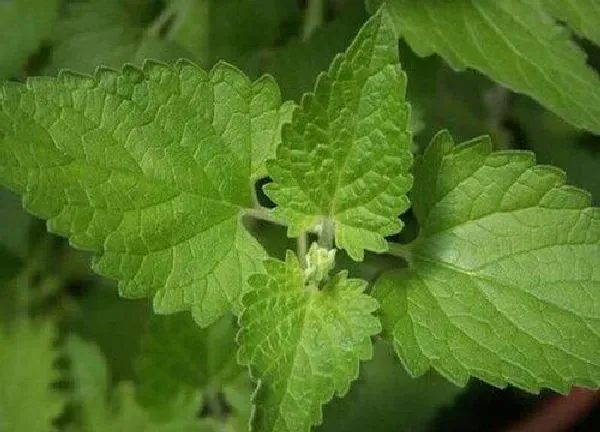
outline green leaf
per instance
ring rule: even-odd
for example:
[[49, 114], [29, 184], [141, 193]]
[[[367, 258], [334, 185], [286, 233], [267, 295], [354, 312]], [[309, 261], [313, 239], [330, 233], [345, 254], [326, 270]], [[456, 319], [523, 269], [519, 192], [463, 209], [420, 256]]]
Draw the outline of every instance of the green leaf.
[[262, 431], [308, 431], [310, 426], [322, 422], [321, 406], [332, 398], [335, 391], [341, 398], [348, 391], [351, 383], [358, 375], [359, 360], [371, 359], [373, 346], [369, 337], [380, 332], [380, 323], [371, 313], [377, 309], [377, 302], [363, 293], [367, 283], [358, 279], [348, 279], [345, 271], [334, 276], [320, 289], [313, 285], [306, 285], [303, 272], [297, 259], [289, 250], [285, 262], [271, 260], [264, 262], [268, 274], [252, 275], [250, 282], [254, 289], [243, 297], [245, 309], [240, 319], [242, 329], [238, 337], [240, 345], [239, 361], [250, 366], [251, 374], [259, 383], [254, 402], [256, 406], [252, 422], [254, 429]]
[[455, 147], [448, 133], [439, 133], [415, 166], [414, 211], [420, 225], [420, 235], [411, 248], [410, 270], [386, 273], [377, 281], [373, 294], [381, 303], [383, 330], [394, 342], [397, 353], [412, 375], [422, 374], [431, 366], [457, 384], [464, 385], [471, 375], [497, 386], [512, 384], [534, 392], [545, 386], [565, 393], [571, 385], [596, 386], [600, 384], [600, 269], [600, 209], [590, 207], [590, 197], [584, 191], [564, 185], [564, 173], [553, 167], [536, 165], [532, 153], [517, 151], [491, 152], [490, 140], [482, 137]]
[[38, 50], [43, 41], [49, 36], [56, 20], [58, 11], [58, 0], [6, 0], [0, 2], [0, 41], [4, 41], [0, 50], [0, 79], [9, 78], [21, 70], [26, 64], [30, 56]]
[[457, 0], [450, 2], [442, 0], [419, 1], [407, 0], [386, 0], [386, 4], [396, 26], [397, 33], [402, 35], [418, 55], [425, 56], [438, 53], [456, 69], [473, 68], [515, 91], [529, 95], [547, 108], [555, 112], [575, 126], [600, 134], [600, 78], [586, 63], [584, 54], [569, 38], [569, 33], [555, 23], [538, 2], [522, 0]]
[[146, 28], [147, 23], [139, 18], [147, 15], [145, 8], [130, 8], [121, 0], [90, 0], [86, 2], [68, 3], [65, 15], [60, 21], [53, 36], [54, 41], [50, 63], [45, 70], [46, 74], [53, 75], [63, 68], [68, 68], [92, 74], [99, 65], [120, 68], [126, 63], [141, 65], [145, 59], [150, 58], [167, 62], [173, 62], [180, 58], [191, 58], [192, 54], [176, 43], [163, 40]]
[[273, 213], [287, 222], [289, 236], [296, 236], [317, 224], [335, 223], [335, 239], [337, 247], [345, 249], [352, 258], [359, 261], [363, 259], [364, 249], [380, 252], [388, 250], [384, 236], [400, 232], [401, 224], [397, 216], [409, 207], [406, 194], [412, 183], [412, 177], [408, 172], [413, 159], [409, 150], [410, 134], [408, 130], [409, 107], [405, 100], [406, 77], [398, 66], [397, 45], [388, 15], [383, 9], [366, 24], [345, 54], [336, 57], [329, 70], [318, 78], [314, 93], [305, 95], [299, 108], [295, 111], [291, 125], [283, 129], [282, 144], [278, 147], [276, 159], [268, 162], [268, 171], [275, 182], [266, 186], [268, 196], [280, 206]]
[[53, 421], [62, 413], [65, 404], [64, 397], [58, 392], [52, 390], [51, 386], [58, 381], [60, 377], [55, 364], [58, 358], [58, 351], [53, 347], [57, 335], [55, 326], [48, 322], [38, 324], [23, 320], [18, 320], [9, 329], [0, 328], [0, 363], [1, 367], [0, 378], [0, 431], [30, 431], [49, 432], [54, 430]]
[[550, 12], [555, 17], [565, 22], [576, 32], [581, 36], [593, 41], [596, 45], [600, 45], [600, 3], [596, 0], [543, 0], [543, 4]]
[[154, 418], [145, 410], [137, 404], [134, 398], [134, 389], [130, 382], [123, 382], [112, 392], [108, 390], [109, 377], [105, 361], [101, 353], [96, 346], [77, 337], [71, 335], [67, 340], [67, 350], [70, 360], [70, 367], [73, 386], [73, 400], [78, 408], [79, 420], [84, 431], [130, 431], [159, 432], [198, 431], [199, 424], [196, 414], [200, 401], [196, 398], [179, 398], [171, 407], [169, 418]]
[[[237, 331], [231, 316], [225, 316], [207, 328], [200, 329], [184, 315], [177, 314], [168, 316], [155, 316], [151, 317], [148, 329], [142, 341], [140, 352], [137, 362], [137, 368], [140, 384], [137, 389], [140, 401], [146, 405], [152, 407], [164, 406], [178, 394], [196, 392], [200, 389], [207, 390], [213, 393], [222, 392], [228, 384], [234, 383], [240, 375], [247, 375], [247, 371], [237, 364], [235, 337]], [[248, 402], [249, 404], [250, 388], [248, 384]]]
[[276, 134], [263, 129], [279, 125], [264, 119], [275, 119], [279, 104], [276, 84], [266, 76], [253, 83], [236, 69], [221, 63], [207, 73], [190, 63], [179, 62], [174, 68], [148, 61], [142, 71], [127, 65], [121, 73], [101, 68], [94, 78], [67, 72], [56, 78], [31, 79], [24, 85], [4, 84], [0, 94], [0, 183], [25, 196], [25, 206], [36, 215], [47, 220], [50, 231], [69, 237], [73, 246], [97, 252], [94, 269], [101, 274], [119, 280], [120, 295], [130, 298], [154, 296], [154, 308], [157, 313], [170, 313], [191, 308], [197, 323], [207, 326], [233, 306], [236, 312], [247, 276], [261, 269], [264, 250], [242, 226], [241, 217], [247, 207], [254, 207], [252, 175], [274, 144], [263, 140]]

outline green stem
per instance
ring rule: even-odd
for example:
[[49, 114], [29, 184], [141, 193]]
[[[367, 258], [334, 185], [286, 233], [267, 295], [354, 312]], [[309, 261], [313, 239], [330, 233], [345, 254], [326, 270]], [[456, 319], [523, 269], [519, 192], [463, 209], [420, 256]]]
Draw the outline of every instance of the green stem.
[[331, 250], [333, 247], [335, 231], [335, 224], [333, 220], [329, 219], [324, 219], [322, 223], [322, 229], [319, 235], [319, 239], [318, 244], [322, 247], [326, 249]]
[[404, 244], [388, 242], [388, 248], [389, 246], [388, 254], [402, 258], [409, 263], [413, 262], [412, 261], [412, 243]]
[[308, 233], [305, 232], [301, 233], [297, 240], [297, 254], [301, 264], [304, 269], [307, 267], [306, 259], [307, 249], [307, 234]]
[[324, 7], [323, 0], [308, 0], [308, 4], [306, 9], [302, 31], [302, 40], [304, 41], [308, 40], [313, 33], [317, 28], [321, 26], [324, 20]]
[[255, 208], [245, 208], [243, 212], [247, 216], [251, 217], [255, 219], [262, 220], [277, 225], [286, 226], [286, 224], [281, 221], [274, 218], [268, 208], [261, 207], [257, 207]]

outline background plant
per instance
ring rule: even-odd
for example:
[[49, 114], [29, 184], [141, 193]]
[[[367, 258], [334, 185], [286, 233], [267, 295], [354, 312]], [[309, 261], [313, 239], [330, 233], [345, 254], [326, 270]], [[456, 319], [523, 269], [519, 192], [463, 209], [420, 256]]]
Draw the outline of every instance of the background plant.
[[[450, 404], [472, 377], [469, 395], [477, 392], [475, 377], [494, 386], [566, 392], [573, 386], [599, 386], [600, 215], [586, 191], [566, 185], [564, 171], [537, 163], [523, 148], [535, 149], [538, 161], [566, 168], [570, 181], [598, 196], [596, 136], [599, 132], [600, 88], [595, 67], [600, 9], [595, 1], [407, 1], [367, 2], [368, 16], [361, 2], [229, 1], [71, 1], [11, 0], [0, 3], [0, 34], [12, 43], [0, 48], [0, 76], [7, 81], [0, 90], [0, 182], [23, 197], [25, 209], [46, 221], [49, 231], [68, 238], [78, 252], [21, 211], [19, 201], [8, 191], [2, 192], [2, 303], [0, 428], [11, 430], [199, 430], [246, 430], [249, 416], [255, 430], [307, 430], [323, 420], [322, 405], [338, 395], [325, 409], [323, 428], [329, 430], [423, 428], [442, 405]], [[96, 273], [119, 281], [119, 299], [110, 281], [88, 272], [89, 259]], [[403, 413], [396, 400], [412, 401]]]

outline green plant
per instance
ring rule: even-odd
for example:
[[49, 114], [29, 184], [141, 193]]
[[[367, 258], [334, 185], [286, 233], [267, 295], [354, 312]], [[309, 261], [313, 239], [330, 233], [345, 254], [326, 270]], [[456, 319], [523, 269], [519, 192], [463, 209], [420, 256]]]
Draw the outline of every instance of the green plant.
[[[322, 407], [335, 395], [343, 397], [359, 374], [359, 362], [371, 359], [375, 338], [390, 341], [400, 362], [412, 377], [436, 373], [462, 388], [472, 376], [500, 388], [510, 385], [536, 393], [545, 387], [565, 394], [574, 386], [600, 386], [600, 216], [587, 191], [566, 185], [564, 170], [536, 163], [532, 152], [516, 149], [504, 122], [520, 110], [536, 117], [526, 124], [537, 134], [544, 110], [508, 90], [528, 95], [564, 119], [551, 121], [566, 136], [589, 136], [571, 126], [600, 134], [600, 81], [564, 27], [558, 27], [550, 13], [593, 42], [599, 43], [600, 9], [594, 1], [558, 2], [440, 0], [368, 2], [372, 16], [299, 102], [284, 101], [276, 80], [266, 74], [254, 80], [221, 58], [234, 62], [251, 74], [269, 69], [281, 77], [291, 95], [315, 76], [309, 59], [333, 32], [344, 40], [365, 20], [355, 5], [326, 27], [321, 1], [310, 1], [304, 16], [303, 40], [272, 49], [301, 12], [294, 1], [192, 1], [142, 2], [138, 0], [68, 2], [50, 42], [50, 54], [35, 57], [40, 65], [23, 67], [33, 50], [51, 34], [34, 14], [36, 0], [0, 2], [0, 22], [12, 14], [36, 21], [36, 33], [0, 26], [7, 35], [22, 35], [18, 43], [0, 49], [0, 74], [10, 78], [16, 71], [51, 73], [67, 66], [89, 73], [98, 63], [123, 68], [100, 67], [90, 76], [64, 69], [55, 77], [28, 77], [24, 83], [8, 81], [0, 86], [0, 184], [22, 196], [24, 207], [77, 249], [92, 252], [95, 273], [118, 281], [120, 297], [152, 300], [153, 316], [147, 319], [143, 300], [120, 319], [103, 281], [86, 274], [86, 256], [69, 250], [59, 240], [25, 226], [22, 231], [33, 232], [23, 254], [6, 251], [3, 299], [6, 333], [0, 333], [1, 385], [0, 426], [12, 430], [108, 430], [245, 430], [250, 415], [254, 431], [307, 430], [323, 421]], [[437, 53], [456, 69], [470, 67], [507, 86], [503, 88], [475, 75], [467, 81], [471, 93], [486, 94], [491, 107], [486, 114], [471, 100], [448, 93], [452, 72], [436, 59], [419, 59], [397, 44], [400, 35], [419, 56]], [[30, 379], [36, 393], [33, 406], [7, 406], [8, 393], [26, 397], [19, 358], [34, 356], [45, 364]], [[140, 342], [134, 363], [109, 354], [133, 321], [146, 323], [131, 339]], [[495, 139], [480, 135], [456, 145], [449, 131], [432, 132], [456, 106], [468, 114], [447, 127], [459, 129], [457, 136], [489, 131]], [[418, 425], [459, 392], [455, 385], [443, 384], [413, 425]], [[74, 296], [72, 281], [99, 291], [81, 300]], [[104, 355], [127, 382], [112, 385]], [[5, 409], [41, 411], [44, 415], [3, 415]], [[60, 351], [68, 361], [61, 371], [51, 366]], [[242, 20], [245, 11], [258, 12], [252, 26]], [[171, 65], [146, 58], [170, 59], [188, 57]], [[294, 59], [291, 79], [280, 71]], [[63, 324], [57, 348], [52, 345], [59, 322]], [[231, 17], [233, 24], [218, 27], [220, 17]], [[69, 383], [55, 386], [58, 375]], [[104, 354], [81, 334], [103, 347]], [[333, 55], [326, 51], [314, 64]], [[433, 388], [435, 377], [422, 388]]]

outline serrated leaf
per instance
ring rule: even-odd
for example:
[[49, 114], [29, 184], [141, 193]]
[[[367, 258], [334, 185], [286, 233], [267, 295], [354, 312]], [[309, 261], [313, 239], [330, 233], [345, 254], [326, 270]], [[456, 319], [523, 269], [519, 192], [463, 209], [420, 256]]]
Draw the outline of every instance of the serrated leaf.
[[322, 422], [321, 406], [332, 398], [335, 392], [342, 397], [348, 390], [351, 383], [358, 375], [359, 360], [371, 359], [372, 345], [370, 337], [380, 331], [379, 321], [371, 314], [377, 309], [377, 302], [363, 293], [367, 283], [358, 279], [348, 279], [345, 272], [336, 274], [320, 290], [314, 285], [305, 285], [303, 272], [297, 259], [289, 250], [285, 262], [270, 260], [265, 263], [267, 274], [253, 275], [249, 281], [254, 289], [243, 298], [245, 309], [240, 318], [241, 329], [238, 338], [240, 344], [239, 361], [250, 366], [251, 374], [259, 383], [254, 402], [256, 406], [252, 421], [253, 427], [260, 431], [308, 431], [310, 426]]
[[412, 160], [408, 127], [409, 107], [405, 100], [406, 77], [399, 67], [396, 41], [388, 14], [383, 10], [365, 25], [345, 54], [336, 57], [329, 70], [318, 78], [314, 93], [305, 95], [300, 106], [294, 113], [291, 125], [283, 129], [282, 144], [278, 147], [276, 159], [268, 162], [268, 172], [275, 182], [266, 186], [268, 196], [280, 206], [273, 213], [287, 222], [289, 236], [296, 236], [318, 223], [335, 222], [335, 241], [337, 246], [346, 250], [353, 259], [362, 260], [365, 249], [380, 252], [388, 250], [384, 236], [400, 232], [401, 226], [397, 216], [409, 207], [406, 193], [413, 182], [409, 170]]
[[553, 16], [560, 20], [564, 21], [576, 32], [581, 36], [593, 41], [596, 45], [600, 45], [600, 3], [596, 0], [543, 0], [543, 4]]
[[[600, 78], [586, 63], [584, 53], [569, 39], [569, 32], [557, 25], [542, 7], [540, 1], [512, 0], [499, 1], [491, 0], [422, 1], [404, 0], [386, 0], [386, 4], [398, 32], [420, 56], [427, 56], [437, 52], [455, 69], [473, 68], [515, 91], [529, 95], [547, 108], [555, 112], [575, 126], [600, 134]], [[377, 5], [383, 1], [372, 1]]]
[[[234, 382], [241, 375], [247, 375], [247, 371], [237, 364], [235, 337], [237, 330], [231, 316], [225, 316], [207, 328], [201, 329], [183, 315], [178, 314], [169, 316], [151, 316], [148, 328], [142, 340], [140, 352], [136, 364], [140, 384], [137, 389], [138, 397], [144, 405], [152, 407], [163, 407], [178, 394], [195, 392], [207, 389], [214, 393], [223, 391], [226, 385]], [[250, 394], [248, 385], [248, 403]]]
[[266, 77], [252, 83], [236, 69], [221, 63], [207, 73], [191, 63], [180, 62], [173, 68], [149, 61], [141, 71], [129, 65], [120, 73], [102, 68], [94, 78], [65, 72], [58, 79], [42, 78], [29, 80], [25, 85], [5, 84], [0, 89], [0, 183], [25, 196], [25, 206], [36, 215], [47, 220], [50, 231], [69, 237], [72, 245], [97, 253], [94, 267], [100, 274], [119, 280], [120, 295], [130, 298], [152, 296], [156, 313], [169, 313], [190, 309], [199, 325], [208, 325], [232, 307], [236, 310], [247, 275], [261, 270], [264, 249], [241, 225], [241, 214], [253, 204], [252, 170], [262, 162], [257, 155], [266, 155], [272, 143], [262, 141], [270, 134], [254, 129], [267, 127], [264, 120], [280, 107], [275, 83]]
[[0, 328], [0, 431], [30, 431], [49, 432], [54, 430], [53, 422], [63, 411], [65, 404], [65, 397], [51, 387], [60, 377], [55, 365], [59, 353], [54, 346], [57, 335], [55, 326], [50, 321], [38, 324], [19, 319], [8, 328]]
[[436, 136], [425, 153], [415, 163], [414, 209], [421, 231], [411, 250], [411, 270], [386, 273], [376, 284], [373, 295], [380, 301], [384, 331], [393, 341], [398, 354], [409, 371], [416, 376], [431, 366], [457, 384], [464, 385], [471, 375], [497, 386], [512, 384], [534, 392], [545, 386], [564, 393], [573, 385], [596, 386], [600, 384], [600, 219], [600, 209], [591, 207], [589, 194], [564, 184], [564, 172], [552, 167], [536, 165], [532, 153], [516, 151], [491, 152], [490, 140], [482, 137], [455, 147], [447, 132]]
[[14, 74], [21, 70], [26, 64], [29, 58], [41, 45], [44, 40], [50, 35], [58, 14], [58, 0], [6, 0], [0, 2], [0, 40], [2, 44], [0, 51], [0, 79], [10, 78]]
[[53, 36], [54, 42], [50, 62], [45, 71], [48, 75], [53, 75], [63, 68], [67, 68], [92, 74], [99, 65], [120, 68], [126, 63], [140, 65], [148, 58], [168, 62], [173, 62], [181, 58], [192, 58], [192, 53], [174, 42], [161, 39], [146, 28], [147, 24], [140, 17], [146, 15], [145, 10], [149, 6], [132, 8], [121, 0], [91, 0], [84, 2], [68, 3], [64, 15], [59, 22]]
[[145, 410], [136, 403], [134, 396], [134, 389], [131, 383], [123, 382], [113, 391], [108, 390], [109, 376], [104, 358], [96, 346], [77, 337], [71, 335], [67, 340], [67, 352], [70, 362], [71, 377], [73, 385], [73, 393], [72, 397], [78, 411], [81, 426], [84, 431], [130, 431], [159, 432], [198, 431], [199, 424], [196, 414], [200, 401], [193, 397], [185, 398], [178, 398], [171, 406], [168, 418], [154, 418]]

